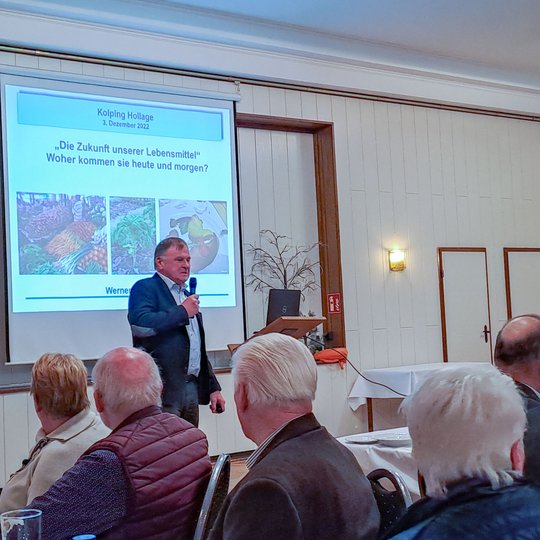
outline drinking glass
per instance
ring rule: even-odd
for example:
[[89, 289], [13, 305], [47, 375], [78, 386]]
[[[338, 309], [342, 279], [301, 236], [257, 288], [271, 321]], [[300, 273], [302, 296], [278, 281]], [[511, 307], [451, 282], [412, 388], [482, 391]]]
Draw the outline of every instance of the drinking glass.
[[42, 511], [34, 509], [22, 509], [5, 512], [0, 515], [0, 520], [2, 536], [2, 540], [41, 540], [41, 523]]

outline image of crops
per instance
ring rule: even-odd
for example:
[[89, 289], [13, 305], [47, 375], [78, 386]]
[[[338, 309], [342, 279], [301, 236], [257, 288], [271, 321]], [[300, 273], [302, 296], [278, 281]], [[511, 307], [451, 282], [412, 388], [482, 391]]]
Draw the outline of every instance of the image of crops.
[[227, 204], [223, 201], [201, 201], [170, 199], [162, 199], [159, 201], [160, 207], [160, 239], [171, 236], [179, 237], [186, 241], [189, 247], [191, 258], [191, 273], [223, 274], [229, 272], [227, 216]]
[[147, 274], [152, 273], [154, 268], [153, 255], [156, 242], [156, 223], [155, 200], [150, 198], [122, 197], [111, 197], [110, 201], [112, 273], [118, 275], [135, 274]]
[[42, 193], [17, 192], [17, 215], [19, 250], [19, 274], [105, 274], [108, 270], [105, 197], [79, 194], [75, 195]]

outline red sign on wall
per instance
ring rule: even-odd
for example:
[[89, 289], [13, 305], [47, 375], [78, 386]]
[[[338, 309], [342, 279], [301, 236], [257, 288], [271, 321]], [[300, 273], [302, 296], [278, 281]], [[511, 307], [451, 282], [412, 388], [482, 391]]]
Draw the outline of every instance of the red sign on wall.
[[328, 303], [327, 310], [328, 314], [341, 314], [341, 293], [332, 293], [327, 295], [327, 305]]

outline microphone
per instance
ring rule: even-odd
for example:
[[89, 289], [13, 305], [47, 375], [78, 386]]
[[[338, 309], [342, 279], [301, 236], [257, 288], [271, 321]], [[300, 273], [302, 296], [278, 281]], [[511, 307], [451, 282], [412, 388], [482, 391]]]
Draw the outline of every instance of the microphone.
[[197, 282], [197, 278], [193, 277], [192, 276], [189, 280], [189, 289], [190, 295], [192, 295], [196, 293]]

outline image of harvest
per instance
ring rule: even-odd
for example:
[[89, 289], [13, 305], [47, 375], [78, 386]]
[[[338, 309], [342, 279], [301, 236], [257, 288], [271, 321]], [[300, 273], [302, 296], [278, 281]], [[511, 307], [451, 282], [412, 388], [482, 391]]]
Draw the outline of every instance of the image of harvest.
[[154, 272], [153, 255], [156, 242], [156, 227], [155, 200], [148, 198], [124, 197], [110, 197], [110, 204], [112, 273], [117, 275], [136, 274], [148, 274]]
[[105, 198], [100, 196], [17, 192], [17, 213], [19, 252], [19, 274], [106, 274], [108, 269]]
[[189, 247], [191, 256], [191, 273], [222, 274], [227, 273], [229, 268], [228, 251], [227, 211], [226, 202], [218, 201], [199, 201], [162, 199], [160, 203], [160, 239], [172, 236], [179, 237], [186, 241]]

